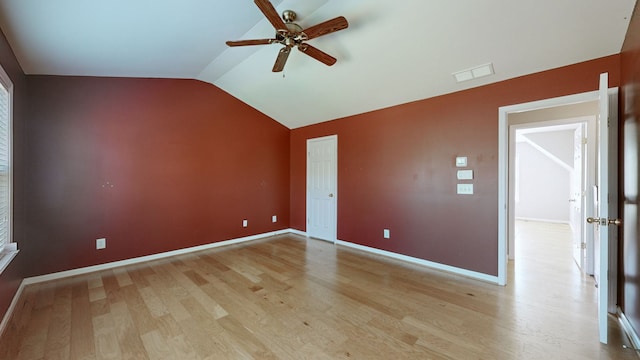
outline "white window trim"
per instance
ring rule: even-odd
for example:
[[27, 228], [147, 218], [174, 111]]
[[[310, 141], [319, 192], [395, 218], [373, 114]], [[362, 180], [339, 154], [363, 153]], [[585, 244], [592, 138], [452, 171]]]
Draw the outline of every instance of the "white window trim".
[[11, 261], [16, 256], [19, 251], [17, 248], [17, 244], [14, 242], [10, 242], [5, 245], [3, 250], [1, 254], [0, 255], [0, 274], [6, 269]]
[[9, 218], [7, 222], [7, 242], [0, 250], [0, 274], [6, 269], [11, 261], [18, 253], [17, 243], [13, 242], [13, 170], [13, 110], [14, 86], [10, 78], [1, 65], [0, 66], [0, 85], [6, 88], [9, 94], [8, 115], [8, 134], [9, 132], [8, 150], [9, 166], [8, 166], [9, 192], [8, 198], [9, 206]]

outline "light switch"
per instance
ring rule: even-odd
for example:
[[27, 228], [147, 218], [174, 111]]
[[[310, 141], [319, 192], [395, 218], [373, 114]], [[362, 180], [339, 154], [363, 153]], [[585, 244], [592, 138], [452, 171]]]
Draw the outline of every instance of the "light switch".
[[456, 167], [466, 167], [467, 165], [467, 157], [456, 157]]
[[457, 194], [464, 194], [468, 195], [473, 194], [473, 184], [457, 184]]
[[458, 170], [457, 173], [457, 179], [462, 180], [472, 180], [473, 178], [473, 170]]

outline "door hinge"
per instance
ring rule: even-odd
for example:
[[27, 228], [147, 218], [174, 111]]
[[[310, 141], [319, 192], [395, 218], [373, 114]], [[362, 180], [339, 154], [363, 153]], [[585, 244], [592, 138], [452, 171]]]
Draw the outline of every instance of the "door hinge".
[[587, 246], [586, 247], [586, 242], [582, 242], [581, 244], [581, 248], [582, 250], [586, 250]]
[[588, 140], [586, 137], [582, 139], [582, 144], [586, 145], [587, 143], [588, 145]]

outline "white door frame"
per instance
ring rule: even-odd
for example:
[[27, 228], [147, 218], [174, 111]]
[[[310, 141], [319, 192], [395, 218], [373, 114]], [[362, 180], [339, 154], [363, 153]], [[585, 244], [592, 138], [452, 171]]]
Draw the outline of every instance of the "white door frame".
[[[586, 230], [586, 223], [582, 220], [586, 218], [585, 214], [586, 208], [586, 196], [588, 187], [585, 170], [590, 170], [592, 166], [588, 162], [593, 159], [590, 156], [584, 139], [590, 135], [587, 129], [588, 125], [582, 122], [574, 131], [574, 142], [573, 146], [574, 156], [574, 166], [570, 174], [571, 179], [570, 192], [570, 215], [569, 222], [572, 230], [573, 250], [573, 257], [581, 271], [585, 272], [586, 260], [586, 237], [588, 233]], [[575, 158], [579, 159], [578, 163]], [[578, 209], [577, 215], [576, 208]]]
[[499, 114], [498, 143], [498, 241], [498, 285], [507, 285], [508, 242], [509, 240], [510, 229], [513, 229], [513, 217], [510, 213], [509, 178], [509, 163], [510, 125], [508, 117], [509, 113], [517, 113], [521, 112], [594, 101], [599, 99], [598, 91], [584, 93], [507, 106], [500, 107], [498, 110]]
[[[306, 189], [306, 230], [307, 236], [315, 237], [319, 239], [329, 241], [335, 243], [337, 240], [337, 200], [338, 196], [337, 181], [338, 135], [331, 135], [317, 138], [307, 139], [307, 150]], [[309, 230], [310, 219], [313, 215], [313, 210], [311, 205], [310, 178], [310, 172], [311, 170], [309, 165], [310, 145], [316, 142], [326, 141], [330, 139], [335, 147], [333, 152], [334, 156], [331, 162], [331, 172], [333, 175], [331, 182], [335, 187], [330, 194], [326, 194], [332, 199], [331, 219], [329, 219], [329, 236], [316, 236], [318, 235]]]

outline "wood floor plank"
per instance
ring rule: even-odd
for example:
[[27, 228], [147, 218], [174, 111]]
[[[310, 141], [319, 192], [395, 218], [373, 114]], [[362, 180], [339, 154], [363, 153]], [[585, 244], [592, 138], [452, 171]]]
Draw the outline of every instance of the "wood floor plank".
[[150, 285], [147, 280], [146, 276], [154, 274], [154, 272], [147, 266], [143, 266], [139, 264], [134, 267], [127, 268], [129, 276], [131, 280], [138, 288], [142, 288], [149, 287]]
[[114, 268], [113, 272], [120, 287], [125, 287], [129, 285], [132, 285], [133, 283], [126, 268]]
[[34, 308], [29, 324], [26, 329], [23, 340], [23, 345], [18, 357], [18, 359], [39, 359], [44, 357], [48, 326], [52, 312], [51, 307], [42, 307], [40, 308]]
[[45, 345], [45, 357], [51, 359], [67, 359], [70, 355], [70, 340], [72, 297], [72, 290], [71, 286], [61, 286], [56, 289], [55, 300], [52, 306], [52, 317], [48, 327], [48, 334]]
[[507, 287], [498, 286], [294, 235], [281, 235], [244, 244], [239, 244], [25, 287], [5, 332], [0, 339], [0, 360], [81, 359], [192, 359], [196, 360], [245, 359], [609, 359], [623, 360], [638, 359], [636, 352], [621, 345], [630, 345], [613, 316], [609, 321], [610, 345], [598, 344], [595, 291], [592, 278], [581, 273], [571, 259], [571, 242], [562, 226], [536, 223], [518, 223], [515, 262], [509, 262]]
[[117, 302], [110, 305], [111, 312], [115, 326], [115, 332], [122, 357], [122, 359], [148, 359], [146, 352], [141, 339], [141, 335], [135, 325], [130, 311], [126, 303], [122, 301], [123, 302]]
[[[156, 319], [157, 331], [166, 339], [171, 339], [181, 337], [185, 334], [182, 331], [179, 324], [176, 320], [171, 314], [166, 314]], [[183, 352], [184, 350], [180, 351]]]
[[180, 298], [176, 297], [174, 292], [172, 291], [171, 286], [176, 284], [172, 283], [167, 283], [163, 280], [167, 278], [162, 278], [156, 273], [155, 273], [146, 277], [151, 288], [163, 303], [165, 308], [170, 312], [175, 320], [178, 321], [186, 319], [190, 317], [188, 312], [180, 302]]
[[192, 319], [180, 321], [180, 324], [188, 337], [195, 340], [191, 344], [198, 354], [200, 356], [204, 358], [215, 354], [221, 358], [251, 358], [247, 350], [240, 347], [235, 343], [230, 341], [226, 335], [223, 327], [201, 306], [199, 302], [191, 298], [181, 300], [185, 307], [192, 315]]
[[[172, 277], [189, 293], [191, 297], [195, 299], [216, 319], [226, 316], [228, 314], [224, 308], [202, 290], [201, 287], [210, 283], [209, 282], [193, 270], [183, 272], [172, 264], [168, 264], [166, 268], [174, 270], [171, 273]], [[191, 276], [185, 274], [190, 272]], [[195, 277], [197, 280], [193, 281]]]
[[226, 316], [217, 320], [217, 321], [229, 336], [236, 341], [240, 342], [242, 349], [246, 349], [253, 358], [266, 360], [277, 359], [273, 352], [266, 347], [256, 336], [237, 320], [230, 316]]
[[159, 332], [154, 330], [146, 333], [142, 335], [142, 341], [148, 355], [150, 359], [155, 360], [167, 360], [176, 359], [176, 355], [171, 344], [164, 339]]
[[89, 297], [89, 290], [86, 281], [79, 281], [72, 286], [72, 292], [70, 336], [70, 352], [71, 358], [78, 359], [96, 359], [93, 325], [92, 327], [92, 320], [91, 307]]
[[179, 336], [170, 337], [167, 341], [169, 345], [175, 353], [175, 359], [188, 360], [195, 360], [199, 359], [195, 351], [191, 345], [187, 342], [184, 335], [177, 335]]
[[94, 339], [96, 351], [96, 359], [118, 359], [122, 358], [116, 330], [116, 326], [112, 314], [109, 313], [93, 317]]
[[154, 291], [151, 287], [143, 287], [141, 288], [137, 288], [137, 290], [149, 311], [149, 312], [152, 317], [157, 318], [170, 313], [169, 312], [162, 300]]
[[120, 287], [117, 281], [116, 277], [113, 273], [109, 271], [110, 272], [103, 272], [101, 278], [102, 276], [102, 282], [106, 297], [110, 304], [124, 301], [119, 291]]
[[156, 324], [151, 313], [151, 311], [147, 306], [137, 288], [133, 284], [120, 288], [120, 291], [133, 320], [135, 327], [140, 335], [144, 335], [148, 332], [155, 330]]

